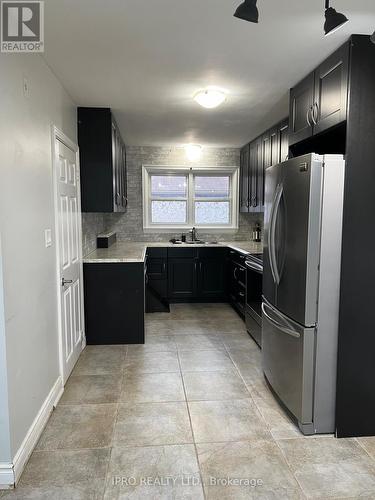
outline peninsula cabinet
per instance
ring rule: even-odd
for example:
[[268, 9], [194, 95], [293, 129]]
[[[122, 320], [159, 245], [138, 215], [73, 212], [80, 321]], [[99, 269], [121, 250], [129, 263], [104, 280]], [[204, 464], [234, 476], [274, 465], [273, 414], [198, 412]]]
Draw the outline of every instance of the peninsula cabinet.
[[112, 344], [144, 344], [144, 315], [145, 307], [144, 266], [143, 262], [135, 263], [87, 263], [83, 264], [84, 282], [85, 326], [87, 344], [101, 345]]
[[264, 189], [265, 169], [272, 165], [286, 160], [289, 152], [289, 142], [288, 138], [289, 126], [289, 120], [286, 118], [254, 140], [247, 144], [241, 149], [240, 162], [240, 212], [245, 213], [256, 213], [264, 211]]
[[328, 130], [328, 129], [345, 121], [347, 116], [347, 106], [349, 63], [349, 43], [346, 43], [329, 57], [316, 69], [290, 90], [290, 121], [289, 144], [292, 145]]
[[126, 150], [125, 145], [110, 108], [97, 108], [79, 107], [77, 112], [78, 122], [78, 141], [80, 152], [81, 194], [82, 212], [100, 212], [109, 213], [126, 211], [127, 203], [127, 181]]

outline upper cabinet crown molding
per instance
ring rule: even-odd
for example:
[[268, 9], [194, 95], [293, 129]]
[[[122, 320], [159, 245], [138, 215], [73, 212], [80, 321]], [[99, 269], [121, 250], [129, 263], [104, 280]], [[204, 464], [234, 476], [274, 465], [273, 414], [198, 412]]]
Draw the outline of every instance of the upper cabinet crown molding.
[[126, 148], [110, 108], [99, 108], [79, 107], [77, 111], [78, 119], [78, 140], [80, 151], [81, 188], [82, 212], [125, 212], [127, 205], [127, 179]]

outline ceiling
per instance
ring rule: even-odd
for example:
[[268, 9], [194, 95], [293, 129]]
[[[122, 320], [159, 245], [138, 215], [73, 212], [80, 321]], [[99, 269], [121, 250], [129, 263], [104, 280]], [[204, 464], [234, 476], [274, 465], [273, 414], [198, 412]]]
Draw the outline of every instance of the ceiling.
[[[126, 143], [132, 145], [169, 145], [193, 142], [209, 146], [241, 146], [288, 113], [288, 89], [346, 40], [351, 33], [371, 34], [375, 29], [375, 0], [331, 0], [332, 6], [346, 14], [350, 21], [337, 32], [325, 38], [323, 34], [324, 12], [324, 0], [258, 0], [261, 21], [256, 25], [234, 18], [233, 13], [242, 0], [46, 0], [45, 5], [45, 59], [76, 103], [83, 106], [108, 106], [112, 108]], [[192, 98], [195, 92], [209, 85], [215, 85], [226, 89], [230, 95], [224, 105], [214, 110], [202, 109]]]

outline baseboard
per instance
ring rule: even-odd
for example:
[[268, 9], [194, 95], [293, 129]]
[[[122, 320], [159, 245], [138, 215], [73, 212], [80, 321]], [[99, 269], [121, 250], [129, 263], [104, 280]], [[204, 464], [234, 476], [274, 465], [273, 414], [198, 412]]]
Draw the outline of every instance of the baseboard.
[[10, 463], [0, 463], [0, 490], [10, 489], [13, 488], [14, 484], [14, 476], [13, 465]]
[[18, 482], [26, 464], [40, 437], [53, 409], [57, 404], [63, 393], [64, 388], [63, 388], [61, 376], [59, 376], [29, 429], [25, 438], [15, 456], [12, 464], [0, 464], [0, 489], [12, 488]]

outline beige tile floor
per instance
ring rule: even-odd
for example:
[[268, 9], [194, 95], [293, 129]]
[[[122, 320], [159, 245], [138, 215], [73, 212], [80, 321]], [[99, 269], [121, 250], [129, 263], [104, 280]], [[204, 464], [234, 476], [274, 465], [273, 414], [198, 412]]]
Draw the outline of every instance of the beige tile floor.
[[90, 346], [85, 349], [67, 384], [63, 397], [52, 415], [15, 491], [0, 493], [1, 499], [59, 500], [124, 499], [221, 499], [249, 499], [272, 500], [297, 499], [375, 499], [375, 438], [337, 440], [331, 436], [305, 438], [279, 407], [263, 380], [260, 351], [247, 334], [243, 323], [228, 305], [172, 305], [171, 314], [146, 315], [146, 344], [142, 346]]

